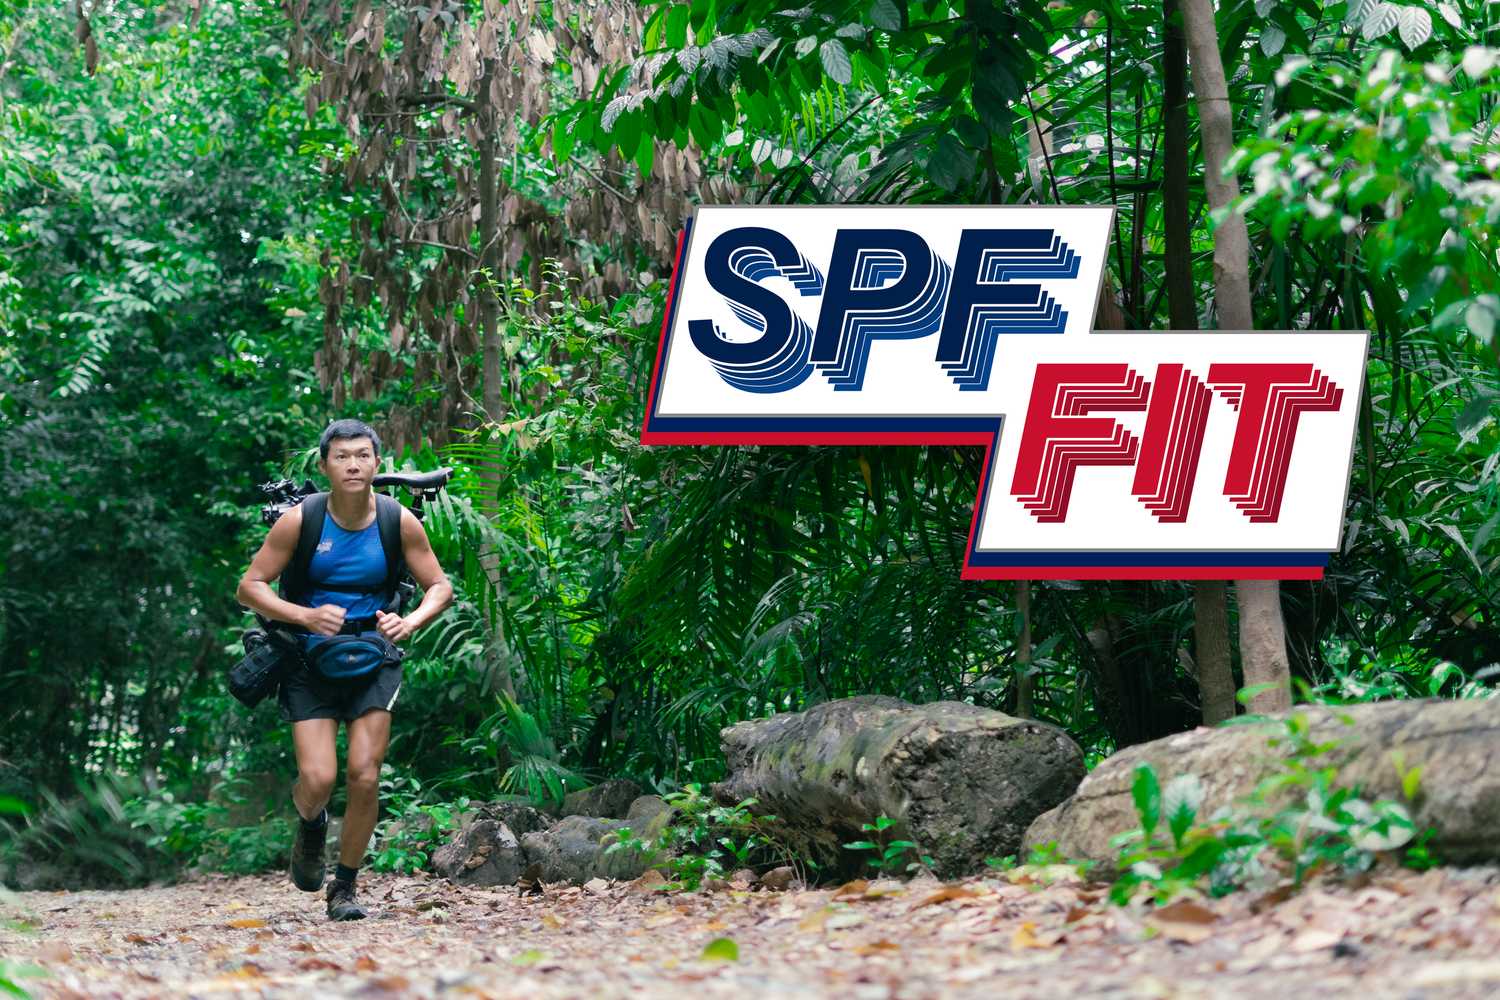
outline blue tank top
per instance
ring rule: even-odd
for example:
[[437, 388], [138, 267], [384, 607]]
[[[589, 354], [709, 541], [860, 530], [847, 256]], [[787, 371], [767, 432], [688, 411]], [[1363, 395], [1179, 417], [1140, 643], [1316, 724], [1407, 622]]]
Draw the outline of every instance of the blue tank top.
[[387, 566], [376, 519], [360, 531], [349, 531], [340, 526], [326, 513], [320, 536], [306, 575], [310, 586], [307, 603], [311, 607], [332, 604], [345, 607], [346, 619], [371, 618], [386, 602], [382, 589], [387, 575]]

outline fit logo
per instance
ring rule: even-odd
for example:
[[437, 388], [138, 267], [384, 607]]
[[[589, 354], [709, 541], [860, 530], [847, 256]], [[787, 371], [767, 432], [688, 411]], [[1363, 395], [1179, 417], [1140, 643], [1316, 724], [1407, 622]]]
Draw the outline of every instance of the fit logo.
[[[1179, 364], [1161, 364], [1151, 383], [1125, 364], [1042, 364], [1037, 366], [1011, 491], [1039, 522], [1064, 522], [1077, 469], [1089, 465], [1134, 466], [1133, 494], [1160, 523], [1186, 522], [1201, 455], [1213, 387], [1238, 412], [1223, 493], [1253, 522], [1275, 522], [1280, 515], [1300, 415], [1305, 411], [1339, 411], [1343, 392], [1311, 364], [1211, 364], [1206, 384]], [[1146, 411], [1145, 427], [1138, 439], [1105, 412]]]
[[1092, 327], [1109, 250], [1112, 210], [1106, 208], [854, 207], [703, 207], [688, 221], [680, 242], [641, 434], [646, 444], [741, 445], [972, 445], [986, 450], [962, 572], [968, 578], [1318, 578], [1339, 544], [1367, 342], [1366, 332], [1095, 332]]

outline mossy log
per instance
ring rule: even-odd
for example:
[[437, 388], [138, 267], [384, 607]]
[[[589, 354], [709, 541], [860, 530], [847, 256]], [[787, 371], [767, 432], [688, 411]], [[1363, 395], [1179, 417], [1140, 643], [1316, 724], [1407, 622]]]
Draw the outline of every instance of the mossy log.
[[[1340, 706], [1302, 706], [1255, 723], [1203, 729], [1128, 747], [1099, 764], [1066, 803], [1037, 818], [1024, 837], [1027, 848], [1055, 842], [1062, 856], [1093, 861], [1095, 874], [1108, 875], [1119, 857], [1111, 838], [1140, 825], [1131, 790], [1137, 766], [1150, 765], [1163, 786], [1176, 775], [1196, 774], [1204, 795], [1196, 814], [1202, 819], [1229, 805], [1249, 809], [1247, 801], [1261, 781], [1288, 769], [1287, 718], [1299, 714], [1308, 724], [1307, 741], [1328, 748], [1302, 763], [1313, 768], [1335, 767], [1337, 787], [1359, 788], [1367, 800], [1386, 799], [1407, 805], [1418, 831], [1432, 828], [1436, 834], [1427, 845], [1444, 861], [1455, 863], [1492, 863], [1500, 859], [1500, 719], [1500, 698], [1454, 701], [1431, 699]], [[1408, 800], [1402, 779], [1418, 769], [1414, 799]], [[1287, 797], [1305, 794], [1306, 788], [1292, 785], [1273, 804], [1285, 804]]]
[[[840, 845], [859, 839], [914, 840], [918, 854], [930, 856], [938, 876], [954, 877], [983, 870], [985, 858], [1015, 853], [1031, 820], [1070, 796], [1085, 774], [1081, 750], [1065, 733], [1052, 726], [959, 702], [940, 702], [918, 706], [885, 696], [864, 696], [823, 703], [804, 712], [783, 714], [726, 727], [720, 735], [729, 775], [712, 789], [719, 800], [730, 804], [754, 797], [756, 813], [775, 815], [774, 834], [794, 852], [842, 873], [856, 872], [869, 853], [849, 852]], [[884, 815], [897, 822], [877, 839], [861, 828]]]

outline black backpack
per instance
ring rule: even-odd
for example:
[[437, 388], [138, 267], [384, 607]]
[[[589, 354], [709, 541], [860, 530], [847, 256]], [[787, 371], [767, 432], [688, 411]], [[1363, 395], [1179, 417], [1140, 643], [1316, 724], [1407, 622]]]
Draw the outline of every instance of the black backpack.
[[[278, 580], [278, 590], [282, 599], [295, 603], [304, 603], [311, 589], [307, 576], [313, 556], [321, 535], [329, 493], [319, 492], [307, 496], [301, 503], [302, 521], [295, 553]], [[403, 505], [392, 497], [376, 493], [377, 516], [376, 523], [387, 567], [387, 575], [381, 586], [371, 592], [384, 595], [383, 609], [399, 614], [412, 587], [402, 581], [406, 571], [400, 534]]]

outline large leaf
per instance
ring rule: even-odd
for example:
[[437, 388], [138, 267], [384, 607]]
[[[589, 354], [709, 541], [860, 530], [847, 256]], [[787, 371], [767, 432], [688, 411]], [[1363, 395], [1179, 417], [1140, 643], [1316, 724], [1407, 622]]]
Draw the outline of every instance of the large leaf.
[[1433, 28], [1431, 17], [1428, 11], [1419, 7], [1407, 6], [1400, 9], [1399, 24], [1399, 31], [1401, 39], [1408, 49], [1415, 49], [1424, 43], [1431, 37]]
[[825, 73], [836, 83], [847, 85], [852, 82], [852, 66], [849, 54], [841, 41], [836, 38], [832, 38], [823, 42], [819, 50], [821, 62]]
[[903, 27], [903, 14], [902, 7], [894, 0], [874, 0], [870, 13], [872, 23], [876, 26], [890, 32], [900, 31]]

